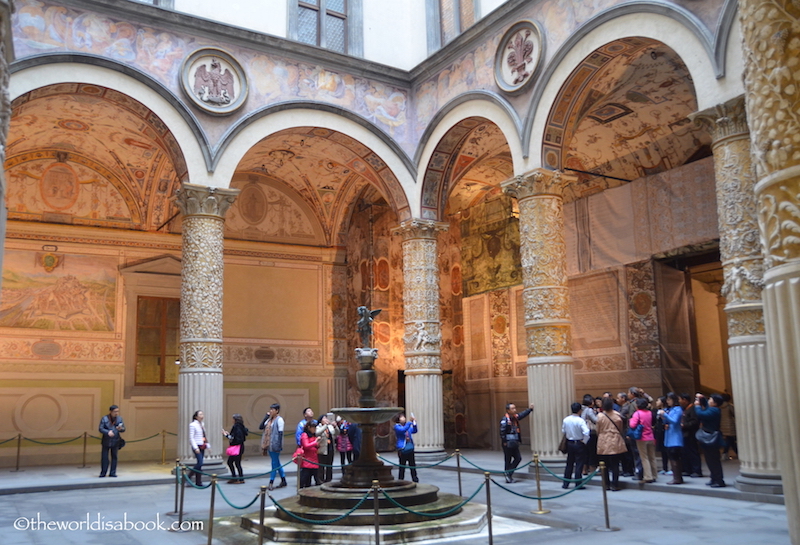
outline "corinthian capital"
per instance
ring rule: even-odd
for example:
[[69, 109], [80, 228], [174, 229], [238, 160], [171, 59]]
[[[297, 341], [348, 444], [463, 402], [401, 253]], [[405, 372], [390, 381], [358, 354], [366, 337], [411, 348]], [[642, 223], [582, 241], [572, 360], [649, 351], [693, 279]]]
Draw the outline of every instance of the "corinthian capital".
[[397, 227], [392, 230], [392, 234], [400, 234], [404, 240], [421, 239], [436, 239], [438, 233], [446, 231], [449, 227], [448, 223], [436, 222], [432, 220], [416, 219], [412, 219], [402, 223]]
[[749, 135], [749, 130], [745, 108], [744, 94], [733, 99], [705, 110], [694, 113], [687, 116], [696, 124], [704, 127], [712, 135], [712, 144], [716, 145], [722, 140], [732, 137], [745, 137]]
[[183, 183], [181, 188], [177, 194], [176, 203], [181, 212], [184, 216], [200, 215], [207, 216], [214, 216], [223, 218], [241, 190], [236, 189], [215, 188], [193, 184]]
[[534, 196], [547, 195], [562, 197], [564, 188], [569, 184], [578, 181], [576, 176], [567, 175], [560, 171], [556, 170], [548, 170], [540, 168], [507, 180], [501, 184], [504, 193], [516, 199], [521, 200]]

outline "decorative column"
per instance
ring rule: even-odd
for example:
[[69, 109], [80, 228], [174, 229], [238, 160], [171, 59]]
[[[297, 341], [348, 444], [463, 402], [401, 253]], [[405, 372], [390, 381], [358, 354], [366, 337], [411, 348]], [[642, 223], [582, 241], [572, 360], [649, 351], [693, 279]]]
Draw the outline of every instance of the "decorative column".
[[567, 282], [562, 190], [566, 184], [575, 182], [576, 178], [557, 171], [537, 169], [502, 183], [503, 191], [518, 200], [519, 208], [520, 241], [527, 347], [528, 351], [527, 370], [529, 400], [536, 405], [530, 419], [532, 452], [538, 453], [543, 461], [563, 460], [564, 456], [557, 449], [561, 436], [561, 423], [575, 397], [571, 347], [571, 328]]
[[415, 219], [403, 223], [393, 231], [403, 236], [404, 308], [405, 336], [405, 359], [406, 411], [408, 418], [413, 413], [419, 422], [419, 430], [414, 439], [416, 458], [419, 462], [443, 459], [446, 454], [444, 448], [443, 396], [441, 362], [441, 336], [437, 234], [447, 229], [449, 225], [428, 220]]
[[747, 115], [751, 130], [751, 154], [755, 168], [757, 205], [760, 231], [765, 259], [763, 302], [769, 366], [773, 386], [772, 395], [763, 400], [762, 410], [767, 410], [779, 435], [776, 441], [788, 522], [792, 543], [800, 545], [800, 448], [800, 428], [789, 408], [794, 406], [800, 386], [798, 363], [800, 356], [800, 112], [796, 109], [800, 101], [800, 73], [796, 64], [800, 53], [800, 12], [796, 3], [779, 0], [739, 0], [739, 14], [743, 38], [744, 76]]
[[[10, 76], [9, 65], [14, 59], [11, 23], [11, 14], [14, 8], [11, 0], [0, 0], [0, 164], [5, 164], [6, 144], [11, 115], [11, 109], [9, 93], [9, 80]], [[6, 227], [7, 210], [5, 205], [6, 199], [5, 189], [6, 187], [4, 169], [0, 174], [0, 271], [2, 268], [3, 262]]]
[[240, 190], [214, 188], [184, 183], [177, 195], [176, 203], [182, 214], [182, 277], [180, 315], [180, 367], [178, 381], [178, 457], [182, 460], [194, 460], [188, 441], [188, 426], [195, 411], [202, 410], [205, 416], [204, 425], [212, 447], [205, 459], [207, 464], [221, 463], [223, 443], [220, 431], [223, 427], [230, 428], [229, 416], [223, 420], [222, 319], [223, 299], [223, 236], [224, 216]]
[[736, 412], [736, 423], [741, 473], [734, 485], [744, 491], [782, 494], [781, 474], [777, 459], [775, 431], [772, 418], [763, 418], [764, 402], [772, 397], [773, 389], [770, 378], [762, 300], [764, 266], [761, 243], [759, 238], [756, 197], [754, 191], [755, 181], [750, 154], [750, 138], [745, 111], [744, 97], [740, 96], [725, 103], [692, 115], [695, 122], [703, 124], [711, 133], [715, 167], [716, 189], [721, 255], [725, 281], [720, 294], [727, 299], [728, 348], [732, 390]]

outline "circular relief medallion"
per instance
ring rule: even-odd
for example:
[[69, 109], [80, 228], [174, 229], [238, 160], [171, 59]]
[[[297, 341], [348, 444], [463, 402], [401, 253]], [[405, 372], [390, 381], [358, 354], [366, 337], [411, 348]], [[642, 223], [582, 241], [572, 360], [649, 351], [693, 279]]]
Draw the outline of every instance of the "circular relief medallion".
[[250, 225], [259, 225], [265, 218], [267, 213], [266, 198], [260, 187], [256, 184], [248, 184], [241, 192], [237, 200], [242, 218]]
[[543, 51], [542, 33], [538, 24], [532, 21], [524, 20], [513, 25], [505, 34], [499, 44], [495, 57], [495, 79], [498, 86], [507, 93], [519, 93], [531, 82], [540, 62]]
[[79, 184], [77, 175], [74, 171], [68, 164], [61, 162], [55, 162], [46, 168], [39, 182], [41, 195], [46, 204], [51, 208], [57, 210], [64, 210], [69, 208], [77, 201], [79, 192]]
[[183, 90], [196, 106], [208, 113], [216, 115], [226, 115], [232, 113], [243, 105], [248, 91], [246, 76], [240, 64], [229, 54], [221, 49], [211, 48], [203, 48], [194, 52], [184, 61], [181, 73]]

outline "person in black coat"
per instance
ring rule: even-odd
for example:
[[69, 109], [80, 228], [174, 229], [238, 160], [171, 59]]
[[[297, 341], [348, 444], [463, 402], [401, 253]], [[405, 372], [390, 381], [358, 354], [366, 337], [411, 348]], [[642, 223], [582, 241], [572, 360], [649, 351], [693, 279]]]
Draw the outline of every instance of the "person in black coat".
[[[125, 431], [125, 427], [117, 405], [111, 405], [109, 408], [109, 414], [103, 417], [99, 425], [99, 431], [101, 435], [101, 443], [102, 447], [101, 456], [101, 471], [99, 477], [104, 478], [108, 472], [110, 477], [117, 477], [116, 471], [118, 450], [125, 444], [121, 438], [120, 434]], [[111, 459], [109, 474], [109, 454]]]
[[[223, 435], [229, 440], [230, 447], [239, 446], [237, 454], [229, 454], [227, 464], [231, 472], [232, 478], [227, 482], [230, 484], [244, 484], [243, 472], [241, 464], [241, 461], [244, 450], [244, 444], [249, 431], [244, 425], [242, 416], [238, 413], [233, 415], [233, 426], [229, 432], [222, 430]], [[237, 479], [235, 470], [238, 470], [238, 479]]]

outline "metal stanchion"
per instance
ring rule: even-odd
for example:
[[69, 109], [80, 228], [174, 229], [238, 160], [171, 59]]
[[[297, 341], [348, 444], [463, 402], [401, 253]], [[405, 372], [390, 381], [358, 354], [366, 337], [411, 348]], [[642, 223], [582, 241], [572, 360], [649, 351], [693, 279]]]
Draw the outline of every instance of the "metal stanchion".
[[166, 464], [166, 432], [167, 431], [162, 429], [161, 436], [162, 434], [162, 447], [161, 464], [164, 465]]
[[599, 466], [601, 471], [602, 481], [602, 487], [604, 508], [605, 520], [605, 527], [599, 527], [595, 529], [598, 531], [610, 532], [613, 531], [619, 531], [620, 528], [610, 526], [610, 522], [608, 506], [606, 485], [607, 479], [607, 469], [604, 461], [600, 461]]
[[375, 529], [375, 545], [380, 545], [380, 535], [379, 502], [379, 480], [372, 480], [372, 486], [374, 493], [374, 507]]
[[540, 476], [539, 459], [538, 454], [534, 454], [535, 474], [537, 489], [538, 506], [538, 510], [532, 511], [533, 514], [546, 514], [552, 512], [548, 509], [543, 509], [541, 495], [541, 487]]
[[258, 540], [259, 545], [263, 545], [265, 530], [264, 524], [265, 512], [265, 503], [267, 486], [260, 486], [261, 494], [261, 500], [259, 522], [259, 542]]
[[462, 478], [461, 471], [460, 454], [460, 450], [456, 448], [455, 453], [457, 460], [458, 485], [459, 496], [463, 496], [462, 491]]
[[179, 515], [177, 529], [170, 525], [169, 531], [178, 532], [184, 532], [183, 525], [182, 526], [183, 521], [184, 509], [183, 511], [184, 503], [185, 489], [186, 487], [184, 483], [186, 479], [186, 466], [182, 466], [179, 475], [180, 501], [179, 499], [178, 517]]
[[81, 468], [86, 468], [86, 458], [87, 448], [88, 432], [84, 432], [83, 437], [83, 445], [82, 464]]
[[20, 470], [21, 445], [22, 435], [23, 434], [19, 433], [17, 439], [17, 443], [16, 464], [15, 469], [11, 471], [13, 472], [19, 472]]
[[174, 508], [173, 512], [169, 512], [165, 514], [172, 516], [178, 515], [179, 511], [179, 487], [181, 486], [180, 477], [180, 459], [176, 459], [174, 471], [176, 479], [175, 493], [174, 504]]
[[207, 545], [212, 545], [213, 535], [213, 523], [214, 513], [215, 499], [215, 495], [217, 484], [217, 475], [212, 473], [211, 486], [211, 495], [209, 515], [208, 526], [208, 538]]
[[491, 487], [490, 472], [485, 472], [486, 499], [487, 505], [487, 524], [489, 539], [489, 545], [493, 545], [492, 513], [491, 504], [491, 500], [490, 485]]
[[296, 469], [296, 491], [298, 495], [301, 488], [301, 476], [303, 457], [301, 456], [297, 458]]

